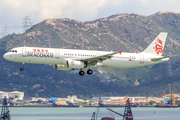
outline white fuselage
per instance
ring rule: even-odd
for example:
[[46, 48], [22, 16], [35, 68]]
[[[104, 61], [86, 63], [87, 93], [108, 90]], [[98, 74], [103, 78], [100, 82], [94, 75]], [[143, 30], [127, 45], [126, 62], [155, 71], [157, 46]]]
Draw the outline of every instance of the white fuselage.
[[[10, 61], [24, 63], [46, 64], [63, 65], [65, 65], [67, 60], [79, 60], [87, 58], [91, 58], [95, 57], [112, 53], [113, 52], [101, 51], [81, 50], [70, 49], [66, 49], [46, 48], [26, 47], [19, 47], [11, 50], [11, 52], [7, 52], [4, 56], [4, 58]], [[164, 59], [155, 62], [151, 60], [151, 59], [160, 57], [151, 54], [139, 53], [127, 53], [123, 52], [120, 54], [114, 54], [112, 58], [104, 60], [103, 62], [99, 62], [94, 66], [97, 67], [102, 67], [121, 68], [129, 68], [145, 66], [159, 63], [168, 61], [170, 59], [168, 58]]]

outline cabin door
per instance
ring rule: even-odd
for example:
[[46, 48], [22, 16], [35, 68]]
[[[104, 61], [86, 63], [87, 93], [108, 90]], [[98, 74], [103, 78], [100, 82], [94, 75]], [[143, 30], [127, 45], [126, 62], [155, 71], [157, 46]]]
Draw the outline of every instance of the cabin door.
[[140, 55], [140, 64], [144, 64], [144, 55]]
[[22, 48], [22, 57], [26, 57], [27, 53], [27, 52], [26, 48]]
[[60, 58], [60, 54], [59, 50], [55, 50], [55, 58], [58, 59]]

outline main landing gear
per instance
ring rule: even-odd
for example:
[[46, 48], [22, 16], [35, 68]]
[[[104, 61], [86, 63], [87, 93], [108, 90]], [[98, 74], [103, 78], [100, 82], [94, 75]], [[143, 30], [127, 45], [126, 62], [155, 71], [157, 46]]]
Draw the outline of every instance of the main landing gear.
[[[82, 76], [86, 73], [81, 69], [79, 72], [79, 75]], [[94, 72], [90, 69], [88, 69], [87, 72], [88, 75], [90, 75]]]
[[20, 68], [20, 71], [23, 71], [24, 69], [24, 63], [20, 63], [22, 64], [22, 68]]
[[88, 69], [87, 72], [88, 75], [90, 75], [94, 72], [90, 69]]
[[79, 72], [79, 75], [82, 76], [86, 73], [81, 69]]

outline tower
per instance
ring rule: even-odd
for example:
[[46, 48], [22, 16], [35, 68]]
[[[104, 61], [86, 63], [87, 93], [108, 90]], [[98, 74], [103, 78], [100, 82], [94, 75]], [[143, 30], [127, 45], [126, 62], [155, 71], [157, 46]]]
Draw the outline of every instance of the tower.
[[1, 114], [1, 119], [4, 120], [11, 120], [10, 116], [10, 112], [7, 105], [7, 100], [6, 95], [3, 100]]
[[1, 39], [2, 38], [7, 35], [8, 35], [8, 28], [9, 27], [6, 26], [2, 27]]
[[24, 16], [26, 17], [22, 20], [25, 21], [21, 24], [25, 24], [23, 26], [23, 33], [32, 26], [31, 22], [29, 22], [30, 20], [29, 16]]
[[91, 120], [95, 120], [96, 113], [94, 111], [91, 119]]
[[133, 120], [133, 115], [132, 114], [131, 107], [129, 99], [127, 99], [124, 112], [123, 120]]

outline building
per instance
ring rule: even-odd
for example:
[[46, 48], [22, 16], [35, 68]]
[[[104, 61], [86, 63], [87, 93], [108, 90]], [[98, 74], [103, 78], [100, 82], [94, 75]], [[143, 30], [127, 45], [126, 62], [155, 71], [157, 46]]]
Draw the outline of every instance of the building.
[[3, 99], [5, 96], [8, 97], [8, 92], [6, 92], [0, 91], [0, 100], [4, 100]]
[[123, 99], [125, 97], [93, 97], [92, 100], [95, 101], [104, 100], [108, 101], [120, 99]]
[[37, 101], [40, 100], [47, 101], [51, 98], [45, 98], [37, 97], [39, 98], [33, 97], [32, 96], [31, 101]]
[[4, 100], [3, 99], [6, 95], [6, 98], [13, 98], [17, 100], [23, 100], [24, 96], [24, 92], [15, 91], [9, 92], [0, 91], [0, 100]]
[[64, 100], [58, 100], [60, 101], [56, 101], [55, 104], [58, 105], [64, 105], [65, 106], [70, 105]]
[[126, 100], [129, 99], [131, 104], [147, 103], [149, 102], [149, 101], [147, 97], [133, 97], [125, 96], [123, 97], [92, 97], [94, 98], [90, 101], [92, 101], [92, 105], [95, 106], [96, 106], [99, 101], [100, 101], [100, 104], [107, 106], [124, 106], [126, 104]]

